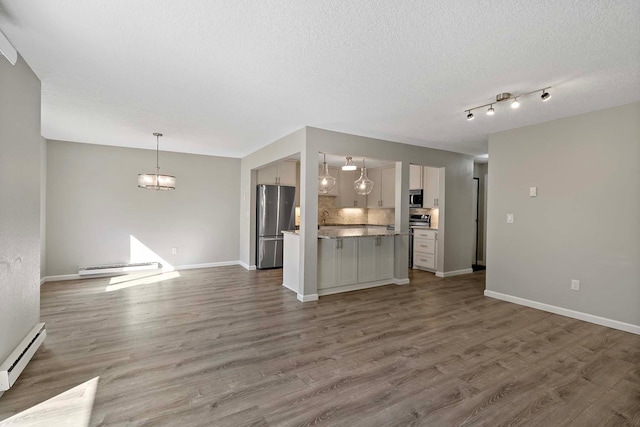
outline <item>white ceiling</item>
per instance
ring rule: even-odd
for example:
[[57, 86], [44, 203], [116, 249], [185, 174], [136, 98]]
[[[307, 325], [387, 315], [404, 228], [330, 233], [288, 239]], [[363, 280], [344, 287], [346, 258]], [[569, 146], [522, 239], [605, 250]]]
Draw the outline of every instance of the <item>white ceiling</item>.
[[[42, 81], [42, 133], [45, 138], [154, 149], [153, 131], [163, 132], [162, 150], [240, 157], [306, 125], [476, 155], [487, 153], [487, 134], [640, 100], [640, 2], [636, 0], [533, 1], [327, 0], [250, 1], [246, 0], [120, 0], [100, 1], [0, 0], [0, 26]], [[499, 104], [492, 118], [477, 110], [475, 120], [466, 122], [464, 109], [493, 101], [497, 92], [523, 92], [551, 85], [553, 98], [544, 104], [536, 94], [524, 99], [518, 111]]]

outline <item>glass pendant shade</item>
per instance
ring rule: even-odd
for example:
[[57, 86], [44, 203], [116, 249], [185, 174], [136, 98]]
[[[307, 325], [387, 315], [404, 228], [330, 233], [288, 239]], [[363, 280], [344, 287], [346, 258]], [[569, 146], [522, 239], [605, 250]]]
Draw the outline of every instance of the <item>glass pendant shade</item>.
[[334, 187], [336, 183], [336, 178], [330, 176], [327, 163], [326, 162], [326, 155], [323, 164], [323, 170], [322, 174], [318, 178], [318, 189], [320, 193], [325, 194], [329, 193]]
[[357, 194], [362, 195], [367, 195], [371, 193], [374, 187], [374, 182], [368, 178], [366, 170], [367, 170], [364, 166], [361, 170], [361, 174], [359, 179], [354, 182], [354, 188]]
[[159, 159], [159, 137], [163, 135], [159, 133], [152, 134], [157, 137], [156, 162], [156, 173], [138, 174], [138, 187], [153, 190], [174, 190], [176, 187], [176, 177], [174, 176], [160, 174]]
[[138, 174], [138, 187], [147, 189], [160, 190], [171, 190], [175, 189], [176, 184], [176, 180], [175, 176], [156, 174]]

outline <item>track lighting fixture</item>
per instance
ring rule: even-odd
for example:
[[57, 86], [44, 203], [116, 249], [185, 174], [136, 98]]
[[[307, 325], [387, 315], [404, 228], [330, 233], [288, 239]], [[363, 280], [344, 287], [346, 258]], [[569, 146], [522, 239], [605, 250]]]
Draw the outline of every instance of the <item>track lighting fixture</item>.
[[495, 114], [495, 110], [493, 106], [494, 103], [499, 103], [504, 101], [511, 100], [511, 108], [516, 109], [520, 106], [520, 102], [519, 98], [524, 97], [537, 92], [542, 92], [541, 97], [542, 101], [546, 101], [551, 98], [551, 94], [547, 91], [552, 87], [546, 87], [541, 89], [519, 94], [512, 94], [508, 92], [500, 93], [496, 96], [495, 102], [493, 102], [478, 106], [465, 110], [464, 110], [467, 114], [467, 120], [469, 121], [474, 119], [474, 115], [472, 111], [480, 108], [489, 107], [486, 112], [486, 114], [491, 116]]
[[547, 101], [551, 96], [546, 90], [545, 88], [541, 96], [542, 101]]

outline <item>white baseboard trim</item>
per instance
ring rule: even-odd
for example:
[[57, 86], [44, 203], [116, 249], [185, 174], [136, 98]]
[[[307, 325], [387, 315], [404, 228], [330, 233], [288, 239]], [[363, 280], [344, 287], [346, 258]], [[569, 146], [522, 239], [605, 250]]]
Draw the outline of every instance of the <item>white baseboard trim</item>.
[[466, 269], [444, 272], [437, 271], [435, 274], [438, 277], [444, 278], [473, 273], [473, 269], [472, 268], [468, 268]]
[[[234, 260], [235, 261], [230, 261], [195, 264], [190, 264], [173, 267], [175, 271], [183, 270], [220, 267], [224, 266], [241, 265], [244, 267], [240, 261]], [[42, 285], [47, 282], [57, 281], [78, 280], [90, 278], [111, 277], [108, 275], [98, 275], [90, 277], [85, 276], [81, 276], [78, 274], [69, 274], [67, 275], [62, 275], [46, 276], [40, 279], [40, 284]], [[158, 269], [157, 272], [162, 272], [162, 269]], [[253, 266], [253, 270], [255, 270], [255, 266]], [[148, 271], [152, 273], [152, 270]]]
[[635, 325], [586, 313], [572, 310], [535, 301], [487, 290], [483, 291], [485, 296], [505, 301], [525, 306], [557, 314], [576, 319], [616, 329], [635, 334], [640, 335], [640, 325]]
[[83, 279], [80, 275], [76, 274], [69, 274], [67, 275], [62, 275], [46, 276], [41, 279], [41, 284], [43, 284], [47, 282], [58, 281], [76, 280], [80, 280]]
[[238, 261], [238, 264], [247, 270], [251, 271], [256, 270], [256, 265], [250, 265], [241, 261]]
[[297, 294], [297, 299], [302, 302], [306, 302], [317, 301], [319, 298], [318, 294], [308, 294], [310, 295]]
[[236, 260], [234, 261], [229, 261], [209, 263], [195, 264], [183, 265], [174, 267], [175, 270], [186, 270], [193, 269], [210, 268], [226, 266], [239, 265], [240, 261]]
[[297, 290], [292, 287], [287, 285], [288, 284], [282, 283], [282, 286], [296, 293], [297, 293]]
[[318, 295], [323, 296], [346, 292], [348, 292], [382, 286], [394, 284], [396, 279], [388, 279], [374, 282], [360, 283], [350, 285], [346, 285], [342, 286], [323, 289], [318, 289]]
[[408, 278], [402, 279], [398, 279], [394, 278], [393, 281], [394, 284], [399, 285], [405, 285], [410, 284], [410, 280]]

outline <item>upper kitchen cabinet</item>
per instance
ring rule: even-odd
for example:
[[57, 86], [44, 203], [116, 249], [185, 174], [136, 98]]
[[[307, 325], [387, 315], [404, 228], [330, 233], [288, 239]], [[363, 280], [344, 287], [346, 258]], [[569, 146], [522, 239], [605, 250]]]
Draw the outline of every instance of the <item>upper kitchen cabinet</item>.
[[336, 184], [339, 185], [339, 194], [337, 207], [346, 208], [367, 208], [367, 196], [357, 194], [354, 187], [354, 183], [360, 176], [360, 170], [352, 171], [345, 171], [339, 170], [339, 182]]
[[[336, 183], [332, 190], [327, 193], [321, 193], [318, 189], [318, 194], [322, 196], [340, 196], [340, 168], [329, 167], [329, 172], [330, 176], [336, 179]], [[323, 169], [321, 165], [318, 172], [320, 176], [323, 173]]]
[[424, 183], [423, 208], [439, 208], [439, 169], [430, 167], [424, 167]]
[[367, 170], [368, 177], [374, 182], [374, 187], [372, 192], [367, 197], [367, 207], [372, 208], [395, 208], [395, 167], [393, 166], [381, 168], [371, 169]]
[[261, 169], [257, 170], [257, 184], [281, 185], [292, 186], [296, 186], [296, 161], [281, 161]]
[[410, 164], [410, 177], [409, 181], [410, 185], [410, 190], [414, 190], [423, 189], [423, 168], [422, 166]]

